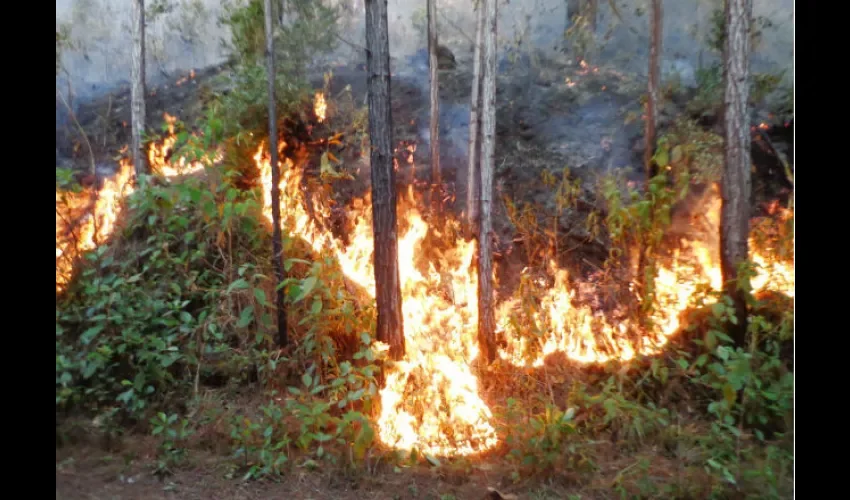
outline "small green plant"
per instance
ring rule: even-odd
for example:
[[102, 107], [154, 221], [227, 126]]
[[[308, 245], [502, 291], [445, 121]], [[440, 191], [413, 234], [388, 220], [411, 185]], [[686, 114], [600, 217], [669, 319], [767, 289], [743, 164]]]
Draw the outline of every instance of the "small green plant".
[[245, 470], [243, 480], [256, 479], [269, 475], [279, 475], [289, 463], [289, 458], [291, 439], [286, 426], [284, 410], [273, 400], [261, 408], [262, 415], [256, 422], [245, 416], [236, 416], [231, 423], [231, 435], [234, 451], [234, 458], [241, 459]]
[[155, 474], [160, 475], [170, 474], [174, 468], [184, 462], [188, 453], [186, 446], [188, 438], [194, 433], [190, 427], [188, 419], [179, 419], [177, 414], [167, 415], [160, 411], [156, 416], [151, 419], [152, 435], [161, 437], [155, 470]]
[[551, 404], [547, 404], [541, 413], [532, 413], [514, 398], [509, 398], [505, 416], [506, 421], [503, 429], [506, 435], [506, 442], [509, 448], [508, 459], [518, 467], [513, 476], [516, 480], [523, 474], [549, 472], [566, 469], [588, 471], [594, 469], [594, 463], [584, 452], [574, 419], [576, 412], [575, 407], [562, 410]]

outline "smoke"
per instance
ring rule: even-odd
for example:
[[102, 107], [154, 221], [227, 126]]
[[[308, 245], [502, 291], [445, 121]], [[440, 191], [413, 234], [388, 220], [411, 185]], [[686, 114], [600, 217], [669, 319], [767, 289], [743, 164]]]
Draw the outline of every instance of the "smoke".
[[[100, 0], [56, 0], [56, 23], [69, 25], [75, 48], [64, 53], [63, 63], [77, 96], [101, 93], [128, 82], [131, 40], [130, 1]], [[166, 74], [215, 64], [227, 57], [221, 43], [229, 34], [217, 23], [222, 10], [222, 0], [170, 0], [173, 10], [148, 20], [147, 35], [148, 76], [152, 84]], [[565, 40], [567, 0], [501, 0], [499, 7], [499, 46], [501, 55], [510, 50], [524, 52], [552, 52], [570, 48], [570, 42]], [[667, 74], [674, 72], [684, 73], [687, 81], [697, 67], [719, 57], [707, 50], [704, 41], [710, 29], [710, 15], [720, 0], [676, 0], [664, 2], [664, 32], [662, 57]], [[606, 0], [599, 0], [597, 62], [614, 61], [625, 70], [644, 73], [648, 52], [648, 0], [615, 0], [620, 17], [616, 16]], [[754, 0], [754, 16], [766, 16], [774, 25], [765, 31], [752, 59], [753, 71], [791, 69], [793, 61], [793, 0]], [[394, 60], [394, 70], [420, 73], [422, 68], [410, 67], [405, 61], [426, 46], [425, 0], [388, 0], [388, 10], [391, 54]], [[472, 56], [475, 19], [472, 0], [437, 0], [440, 41], [454, 52], [459, 61], [468, 61]], [[346, 63], [365, 60], [364, 0], [322, 0], [340, 7], [340, 44], [337, 50], [322, 62]]]
[[[94, 97], [129, 83], [130, 73], [130, 53], [132, 46], [131, 1], [99, 0], [56, 0], [56, 31], [63, 25], [69, 29], [72, 47], [62, 53], [63, 72], [57, 79], [57, 85], [65, 89], [69, 83], [76, 98]], [[174, 8], [169, 12], [149, 17], [146, 21], [146, 66], [148, 83], [156, 85], [171, 73], [212, 65], [222, 61], [225, 55], [220, 42], [227, 34], [216, 22], [221, 11], [221, 2], [212, 0], [170, 0]], [[148, 9], [152, 2], [147, 1]]]

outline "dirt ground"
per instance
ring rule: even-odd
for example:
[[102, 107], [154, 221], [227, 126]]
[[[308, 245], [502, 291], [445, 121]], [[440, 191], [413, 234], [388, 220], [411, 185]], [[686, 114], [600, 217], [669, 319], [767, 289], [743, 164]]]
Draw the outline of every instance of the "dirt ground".
[[[297, 470], [276, 481], [268, 480], [244, 482], [238, 478], [230, 478], [231, 469], [221, 456], [195, 456], [192, 465], [178, 471], [172, 476], [161, 479], [151, 473], [152, 461], [144, 459], [133, 459], [127, 451], [112, 453], [89, 447], [76, 447], [56, 452], [56, 498], [72, 500], [143, 499], [227, 499], [242, 500], [275, 498], [290, 499], [382, 499], [412, 498], [441, 500], [456, 499], [487, 499], [488, 487], [494, 487], [503, 494], [520, 493], [518, 488], [499, 486], [505, 476], [486, 466], [473, 467], [471, 471], [449, 471], [421, 466], [397, 471], [385, 470], [376, 473], [360, 472], [350, 474]], [[524, 494], [520, 498], [565, 498], [563, 490], [539, 486], [533, 490], [534, 496]]]

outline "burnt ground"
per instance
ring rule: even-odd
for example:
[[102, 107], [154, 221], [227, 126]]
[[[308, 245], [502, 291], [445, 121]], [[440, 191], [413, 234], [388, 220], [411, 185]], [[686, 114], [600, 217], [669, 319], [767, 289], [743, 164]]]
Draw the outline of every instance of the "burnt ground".
[[[542, 172], [559, 173], [566, 166], [583, 184], [582, 202], [577, 209], [561, 215], [559, 228], [565, 247], [575, 250], [563, 263], [583, 276], [598, 268], [608, 251], [604, 237], [592, 237], [582, 225], [589, 210], [601, 208], [594, 196], [594, 182], [600, 173], [619, 171], [639, 182], [644, 176], [638, 167], [643, 151], [640, 97], [645, 84], [611, 68], [584, 67], [564, 59], [501, 61], [498, 85], [496, 195], [536, 204], [542, 221], [554, 211], [552, 188], [541, 183]], [[232, 479], [221, 454], [195, 457], [192, 464], [164, 482], [150, 475], [149, 467], [154, 453], [153, 446], [135, 440], [114, 453], [82, 444], [57, 450], [57, 498], [266, 498], [270, 495], [286, 498], [452, 498], [483, 498], [488, 486], [539, 498], [563, 498], [575, 489], [568, 484], [506, 487], [509, 473], [486, 465], [461, 472], [419, 467], [400, 475], [387, 470], [354, 477], [305, 472], [291, 474], [281, 483], [264, 482], [245, 484]], [[467, 56], [460, 55], [458, 69], [441, 72], [441, 162], [452, 209], [459, 213], [464, 206], [471, 70]], [[416, 143], [416, 169], [401, 170], [400, 184], [429, 180], [427, 71], [412, 65], [394, 74], [392, 91], [395, 141], [400, 144]], [[129, 141], [129, 90], [125, 88], [96, 100], [74, 103], [78, 120], [89, 136], [100, 175], [109, 175], [116, 168], [115, 155]], [[164, 112], [190, 123], [201, 114], [206, 95], [226, 88], [226, 65], [202, 70], [186, 82], [154, 87], [146, 103], [149, 124], [157, 129]], [[514, 248], [497, 263], [502, 289], [511, 290], [511, 279], [529, 260], [528, 250], [515, 243], [516, 230], [508, 219], [504, 202], [493, 206], [498, 248]], [[57, 100], [57, 165], [86, 170], [90, 164], [88, 150], [68, 121]], [[335, 68], [330, 90], [331, 97], [349, 85], [356, 103], [365, 103], [366, 73], [354, 66]], [[687, 90], [668, 99], [661, 113], [661, 133], [682, 113], [688, 99]], [[354, 182], [337, 188], [349, 196], [362, 194], [368, 187], [368, 165]], [[787, 150], [784, 131], [767, 130], [777, 149]], [[611, 479], [619, 468], [612, 462], [612, 474], [600, 473], [601, 482]], [[781, 187], [761, 193], [758, 198], [774, 196]], [[363, 160], [346, 155], [343, 159], [363, 166]], [[765, 174], [767, 185], [776, 184]], [[607, 498], [592, 494], [583, 498]], [[174, 75], [175, 82], [186, 74]], [[320, 76], [313, 83], [320, 88]]]

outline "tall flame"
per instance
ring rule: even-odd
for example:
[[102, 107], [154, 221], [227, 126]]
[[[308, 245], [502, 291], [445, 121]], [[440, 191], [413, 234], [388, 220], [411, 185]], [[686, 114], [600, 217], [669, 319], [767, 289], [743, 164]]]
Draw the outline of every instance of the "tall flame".
[[316, 92], [314, 99], [314, 112], [320, 124], [326, 119], [327, 104], [325, 98], [324, 93], [320, 92]]
[[[56, 191], [56, 292], [61, 292], [66, 288], [73, 272], [74, 267], [83, 253], [93, 250], [111, 235], [122, 209], [122, 199], [133, 192], [134, 166], [128, 159], [120, 159], [118, 170], [113, 177], [104, 179], [101, 187], [93, 186], [76, 193]], [[169, 134], [160, 142], [150, 143], [147, 155], [151, 170], [162, 175], [168, 179], [184, 175], [197, 173], [204, 169], [204, 163], [200, 161], [187, 162], [182, 156], [173, 163], [171, 158], [177, 139], [175, 132], [176, 117], [165, 113], [164, 117], [168, 126]], [[220, 153], [213, 161], [220, 160]], [[122, 152], [127, 152], [126, 145]]]
[[[473, 241], [459, 240], [439, 257], [439, 266], [429, 262], [426, 269], [415, 264], [427, 234], [438, 231], [426, 224], [416, 207], [412, 186], [399, 202], [399, 257], [406, 352], [403, 360], [389, 368], [381, 395], [381, 411], [378, 421], [380, 438], [385, 444], [403, 449], [416, 448], [435, 455], [466, 455], [490, 449], [499, 442], [491, 423], [492, 413], [480, 396], [478, 380], [471, 367], [479, 354], [477, 339], [477, 272], [472, 264], [476, 248]], [[719, 268], [716, 262], [717, 248], [691, 241], [667, 266], [660, 269], [656, 284], [656, 302], [652, 318], [657, 330], [647, 332], [625, 321], [613, 326], [604, 316], [593, 313], [589, 307], [576, 305], [566, 271], [549, 264], [556, 281], [542, 296], [535, 321], [544, 333], [532, 346], [529, 339], [507, 336], [507, 345], [498, 353], [502, 360], [515, 366], [541, 366], [546, 356], [559, 351], [576, 362], [589, 363], [615, 359], [628, 360], [639, 354], [656, 354], [679, 328], [679, 315], [687, 308], [699, 282], [708, 282], [717, 290], [720, 286]], [[329, 215], [328, 202], [315, 193], [308, 201], [300, 188], [301, 170], [288, 158], [281, 159], [281, 211], [286, 225], [318, 251], [328, 251], [336, 255], [345, 274], [353, 281], [362, 284], [374, 298], [373, 244], [369, 198], [357, 199], [347, 208], [355, 226], [348, 244], [344, 244], [307, 214], [308, 202], [317, 220]], [[793, 269], [756, 253], [755, 259], [772, 265], [753, 281], [756, 290], [767, 285], [769, 277], [779, 274], [792, 277], [782, 290], [793, 294]], [[271, 173], [269, 159], [261, 144], [254, 157], [263, 182], [266, 216], [271, 221]], [[497, 323], [505, 330], [518, 303], [508, 300], [497, 309]], [[711, 222], [719, 221], [719, 203], [708, 216]], [[642, 339], [636, 346], [629, 333], [641, 330]]]
[[[490, 449], [499, 444], [490, 409], [481, 396], [473, 365], [479, 354], [477, 339], [477, 272], [473, 265], [476, 243], [459, 239], [428, 263], [420, 262], [425, 236], [438, 235], [438, 229], [428, 225], [418, 211], [412, 186], [399, 202], [399, 257], [406, 350], [404, 359], [387, 370], [385, 387], [380, 391], [379, 437], [385, 444], [404, 449], [416, 448], [435, 455], [466, 455]], [[566, 271], [550, 263], [554, 284], [544, 291], [532, 319], [542, 334], [534, 340], [505, 334], [506, 344], [499, 352], [500, 361], [519, 367], [541, 366], [548, 355], [558, 352], [579, 363], [591, 363], [657, 353], [680, 327], [679, 316], [687, 307], [700, 281], [720, 289], [717, 241], [708, 238], [708, 243], [688, 242], [658, 274], [652, 319], [657, 328], [651, 332], [625, 321], [615, 324], [576, 301]], [[282, 223], [319, 253], [333, 253], [345, 275], [375, 297], [371, 203], [369, 196], [351, 201], [347, 211], [352, 230], [345, 244], [327, 230], [331, 200], [317, 190], [308, 197], [301, 188], [302, 170], [292, 159], [282, 157], [280, 184]], [[60, 210], [60, 195], [57, 191], [57, 291], [66, 287], [73, 264], [81, 253], [92, 249], [112, 233], [121, 208], [121, 198], [132, 191], [132, 164], [123, 160], [114, 178], [105, 180], [90, 214], [80, 220], [76, 238], [69, 238], [69, 221], [87, 210], [91, 192], [71, 196]], [[794, 268], [754, 251], [753, 259], [763, 267], [752, 283], [756, 290], [772, 287], [794, 296]], [[169, 162], [175, 142], [173, 117], [165, 115], [171, 133], [162, 143], [153, 145], [147, 154], [153, 168], [168, 177], [203, 169], [202, 163]], [[263, 187], [265, 217], [271, 221], [271, 167], [264, 145], [260, 145], [254, 156]], [[497, 325], [506, 332], [520, 304], [510, 299], [497, 308]], [[719, 222], [719, 197], [715, 196], [708, 215], [712, 225]], [[629, 336], [640, 331], [642, 339], [637, 343]], [[458, 222], [446, 221], [447, 227]]]

